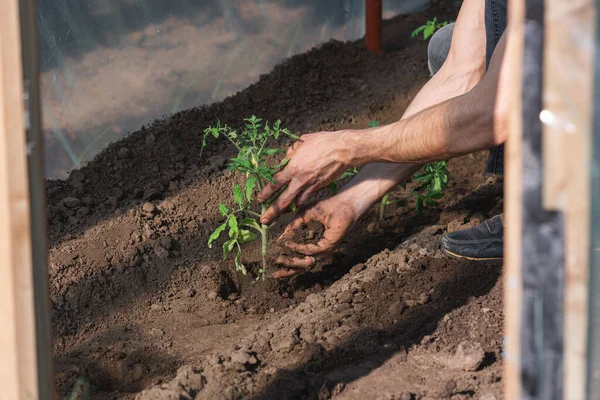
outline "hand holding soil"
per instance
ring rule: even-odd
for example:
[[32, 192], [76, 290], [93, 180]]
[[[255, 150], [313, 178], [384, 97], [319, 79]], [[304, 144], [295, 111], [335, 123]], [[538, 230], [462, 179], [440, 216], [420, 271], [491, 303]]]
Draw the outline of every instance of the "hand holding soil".
[[273, 273], [275, 278], [285, 278], [303, 272], [315, 264], [319, 260], [331, 254], [356, 222], [359, 216], [351, 205], [335, 196], [298, 210], [296, 216], [279, 239], [281, 244], [298, 254], [297, 256], [282, 255], [277, 258], [276, 262], [286, 267]]
[[282, 171], [274, 176], [275, 184], [270, 183], [256, 196], [259, 202], [264, 203], [268, 201], [287, 185], [283, 191], [272, 203], [261, 219], [261, 223], [269, 224], [285, 211], [295, 200], [298, 207], [306, 203], [310, 195], [325, 187], [338, 178], [352, 166], [354, 161], [353, 155], [358, 147], [355, 131], [344, 130], [333, 132], [322, 132], [304, 135], [288, 149], [286, 157], [290, 160]]

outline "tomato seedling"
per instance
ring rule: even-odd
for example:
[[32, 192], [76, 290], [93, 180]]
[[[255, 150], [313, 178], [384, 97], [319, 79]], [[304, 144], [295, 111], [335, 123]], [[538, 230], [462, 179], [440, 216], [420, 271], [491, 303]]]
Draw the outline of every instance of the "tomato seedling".
[[286, 129], [281, 128], [279, 119], [270, 128], [268, 122], [262, 125], [262, 119], [253, 116], [245, 119], [245, 126], [239, 133], [226, 125], [222, 126], [219, 121], [215, 127], [209, 127], [203, 131], [205, 136], [211, 135], [215, 138], [223, 136], [231, 142], [238, 150], [237, 156], [228, 162], [229, 170], [243, 174], [246, 178], [243, 188], [235, 183], [233, 190], [233, 204], [230, 209], [224, 202], [219, 205], [219, 210], [222, 216], [226, 218], [222, 224], [216, 228], [209, 238], [208, 243], [209, 249], [226, 229], [229, 238], [223, 245], [223, 255], [226, 260], [231, 253], [235, 252], [235, 268], [246, 275], [247, 271], [241, 260], [242, 252], [241, 244], [254, 241], [260, 237], [262, 244], [262, 266], [259, 270], [259, 275], [264, 275], [267, 264], [269, 226], [260, 223], [260, 218], [268, 208], [268, 203], [261, 204], [261, 213], [252, 210], [255, 189], [259, 191], [269, 182], [274, 183], [274, 175], [290, 161], [286, 159], [273, 166], [267, 165], [267, 157], [283, 153], [284, 150], [266, 147], [271, 139], [277, 140], [282, 134], [297, 140], [298, 136], [291, 133]]
[[418, 36], [422, 31], [424, 40], [428, 39], [439, 29], [447, 25], [448, 25], [448, 21], [438, 22], [436, 16], [433, 20], [429, 20], [423, 25], [419, 27], [412, 32], [411, 37], [414, 38]]
[[[416, 207], [417, 215], [421, 215], [425, 206], [434, 206], [439, 199], [443, 197], [443, 191], [448, 183], [449, 172], [447, 168], [447, 161], [439, 161], [425, 165], [423, 173], [414, 175], [412, 179], [415, 182], [421, 182], [419, 186], [411, 190], [409, 196], [400, 199], [390, 200], [388, 193], [382, 198], [380, 206], [380, 219], [384, 218], [386, 206], [397, 203], [404, 202], [414, 196]], [[406, 190], [406, 182], [399, 185]]]

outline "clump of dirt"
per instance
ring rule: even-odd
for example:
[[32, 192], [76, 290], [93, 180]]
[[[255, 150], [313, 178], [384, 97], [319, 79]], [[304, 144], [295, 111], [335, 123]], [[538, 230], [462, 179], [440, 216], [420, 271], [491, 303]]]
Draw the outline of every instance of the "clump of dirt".
[[[290, 279], [279, 281], [240, 275], [218, 246], [207, 248], [208, 237], [223, 220], [217, 210], [238, 179], [226, 170], [226, 161], [236, 150], [224, 141], [213, 142], [201, 156], [200, 129], [220, 120], [233, 126], [244, 116], [256, 115], [271, 120], [281, 119], [295, 133], [366, 127], [373, 118], [385, 123], [397, 120], [428, 77], [425, 41], [410, 39], [410, 31], [433, 17], [454, 20], [459, 4], [435, 2], [424, 12], [396, 18], [385, 25], [403, 33], [394, 51], [376, 57], [358, 43], [331, 42], [283, 62], [253, 86], [220, 103], [184, 111], [145, 127], [109, 147], [82, 169], [73, 171], [66, 181], [47, 181], [50, 244], [49, 265], [57, 392], [64, 396], [79, 375], [90, 377], [93, 399], [248, 398], [445, 398], [501, 397], [501, 356], [502, 292], [499, 267], [447, 259], [438, 247], [442, 234], [475, 224], [501, 211], [502, 183], [473, 173], [473, 165], [485, 166], [484, 152], [449, 162], [452, 179], [440, 203], [417, 216], [412, 203], [388, 208], [385, 220], [379, 221], [377, 206], [362, 217], [330, 262]], [[260, 246], [250, 242], [243, 246], [243, 262], [250, 267], [261, 262]], [[316, 242], [324, 229], [309, 222], [298, 239]], [[275, 239], [288, 221], [284, 219], [270, 230]]]
[[297, 229], [293, 230], [293, 234], [292, 239], [294, 243], [303, 244], [317, 244], [322, 238], [325, 231], [324, 225], [318, 221], [312, 220], [307, 223], [302, 223]]

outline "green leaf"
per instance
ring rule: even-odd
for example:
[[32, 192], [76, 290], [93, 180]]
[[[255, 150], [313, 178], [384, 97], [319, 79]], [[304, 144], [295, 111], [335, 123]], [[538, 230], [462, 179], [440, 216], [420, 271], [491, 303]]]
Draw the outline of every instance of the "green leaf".
[[414, 30], [411, 35], [412, 38], [416, 37], [419, 33], [423, 31], [426, 27], [427, 26], [423, 25]]
[[236, 240], [234, 239], [230, 239], [223, 244], [223, 255], [224, 253], [223, 259], [226, 259], [229, 255], [235, 246], [236, 244]]
[[428, 174], [417, 174], [413, 176], [412, 180], [416, 182], [425, 182], [429, 181], [430, 178]]
[[242, 229], [241, 231], [240, 229], [240, 237], [239, 239], [240, 243], [245, 243], [253, 241], [257, 239], [258, 238], [257, 234], [251, 231]]
[[236, 237], [239, 233], [238, 221], [235, 215], [230, 215], [229, 219], [228, 220], [228, 224], [230, 229], [229, 234], [230, 237]]
[[402, 182], [399, 186], [403, 189], [405, 190], [406, 188], [406, 182]]
[[279, 149], [263, 149], [262, 153], [267, 156], [281, 154], [286, 152], [285, 150]]
[[442, 190], [442, 182], [440, 177], [439, 176], [435, 176], [433, 179], [433, 183], [431, 191], [433, 195], [441, 192]]
[[387, 195], [384, 195], [381, 201], [381, 203], [385, 206], [389, 205], [390, 204], [389, 199], [389, 194], [385, 194]]
[[426, 40], [431, 36], [433, 35], [435, 28], [435, 26], [427, 26], [424, 31], [424, 39]]
[[286, 129], [282, 129], [281, 132], [285, 133], [288, 136], [296, 140], [299, 140], [300, 138], [300, 137], [296, 135], [291, 133], [290, 131]]
[[286, 166], [290, 161], [290, 159], [289, 158], [285, 158], [280, 162], [281, 163], [277, 165], [277, 168], [282, 168]]
[[245, 184], [245, 188], [244, 189], [247, 201], [250, 202], [252, 201], [252, 197], [254, 189], [256, 186], [256, 179], [255, 177], [251, 177], [249, 178], [248, 178]]
[[236, 255], [235, 262], [236, 270], [238, 270], [244, 274], [245, 276], [247, 273], [245, 266], [242, 264], [241, 259], [241, 252], [238, 248], [238, 251]]
[[262, 228], [260, 226], [254, 219], [250, 218], [243, 218], [240, 223], [240, 225], [244, 225], [252, 227], [259, 230]]
[[292, 201], [292, 202], [289, 207], [292, 212], [295, 212], [297, 210], [297, 206], [295, 201]]
[[379, 121], [375, 120], [371, 120], [369, 123], [369, 127], [374, 128], [372, 127], [376, 127], [380, 125]]
[[336, 194], [337, 194], [338, 190], [338, 186], [336, 182], [332, 182], [330, 183], [329, 183], [328, 187], [331, 192], [331, 194], [332, 196]]
[[221, 203], [219, 206], [219, 210], [222, 216], [226, 216], [228, 215], [229, 211], [225, 204]]
[[235, 184], [234, 187], [233, 196], [234, 194], [234, 199], [235, 203], [242, 207], [244, 202], [244, 196], [240, 187], [238, 186], [240, 185]]
[[210, 236], [208, 242], [209, 249], [210, 248], [212, 248], [212, 243], [219, 238], [222, 232], [226, 229], [227, 225], [227, 223], [225, 222], [216, 229], [215, 230]]
[[358, 170], [355, 166], [354, 168], [352, 168], [343, 173], [338, 179], [343, 179], [357, 175], [359, 171]]

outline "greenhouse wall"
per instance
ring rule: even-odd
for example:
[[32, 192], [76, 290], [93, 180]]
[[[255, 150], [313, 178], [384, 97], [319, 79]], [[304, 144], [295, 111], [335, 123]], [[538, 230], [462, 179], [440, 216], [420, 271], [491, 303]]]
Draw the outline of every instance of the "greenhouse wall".
[[[269, 72], [279, 61], [331, 39], [354, 40], [364, 36], [364, 0], [207, 0], [201, 1], [175, 0], [43, 0], [38, 5], [43, 123], [46, 146], [46, 177], [62, 178], [72, 169], [89, 160], [106, 145], [147, 123], [180, 110], [222, 100], [258, 80], [260, 75]], [[384, 18], [422, 8], [427, 0], [389, 0], [384, 2]]]

